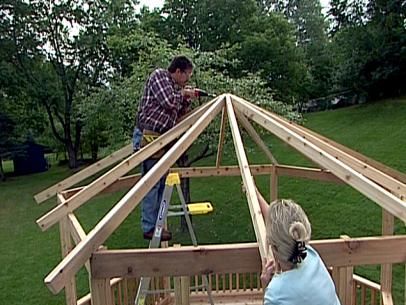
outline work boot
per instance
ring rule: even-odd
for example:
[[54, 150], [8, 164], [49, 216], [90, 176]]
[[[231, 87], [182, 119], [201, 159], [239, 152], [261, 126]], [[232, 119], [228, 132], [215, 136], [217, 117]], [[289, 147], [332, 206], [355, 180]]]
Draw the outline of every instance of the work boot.
[[[161, 241], [168, 241], [172, 239], [172, 233], [169, 231], [165, 229], [163, 229], [161, 235]], [[145, 240], [146, 239], [151, 240], [153, 238], [155, 229], [153, 229], [148, 232], [144, 232], [143, 236]]]

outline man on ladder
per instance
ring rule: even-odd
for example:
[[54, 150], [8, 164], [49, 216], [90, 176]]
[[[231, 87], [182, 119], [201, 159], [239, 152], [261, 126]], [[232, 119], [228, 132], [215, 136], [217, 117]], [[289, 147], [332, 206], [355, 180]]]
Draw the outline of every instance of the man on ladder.
[[[176, 56], [167, 69], [157, 69], [151, 73], [145, 85], [143, 95], [139, 103], [136, 126], [134, 133], [133, 140], [134, 150], [136, 150], [152, 141], [157, 137], [172, 128], [190, 109], [191, 99], [196, 98], [195, 90], [185, 87], [192, 75], [193, 67], [191, 60], [184, 56]], [[143, 237], [146, 239], [153, 239], [154, 228], [165, 182], [165, 174], [157, 184], [153, 186], [149, 193], [145, 196], [142, 202], [142, 223]], [[147, 159], [143, 161], [141, 170], [144, 175], [154, 166], [165, 152], [165, 148]], [[162, 229], [161, 240], [166, 242], [173, 237], [169, 231]]]
[[[192, 241], [193, 245], [197, 247], [197, 242], [196, 238], [189, 215], [190, 214], [181, 189], [179, 174], [176, 173], [172, 173], [167, 176], [164, 190], [153, 235], [148, 248], [158, 248], [162, 240], [162, 236], [170, 207], [170, 201], [174, 186], [176, 186], [181, 203], [180, 207], [182, 211], [173, 213], [174, 216], [180, 215], [184, 215]], [[140, 282], [135, 300], [135, 305], [144, 305], [151, 279], [148, 276], [140, 279]], [[210, 203], [202, 203], [192, 204], [190, 210], [193, 210], [197, 214], [204, 214], [212, 211], [213, 209]], [[211, 294], [211, 288], [208, 282], [207, 276], [203, 276], [203, 287], [205, 287], [207, 291], [210, 303], [214, 305]]]

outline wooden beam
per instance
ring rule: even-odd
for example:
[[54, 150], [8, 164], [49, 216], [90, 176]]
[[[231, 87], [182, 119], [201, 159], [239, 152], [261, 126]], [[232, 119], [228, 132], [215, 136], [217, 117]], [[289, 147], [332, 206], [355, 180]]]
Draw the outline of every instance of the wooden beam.
[[[184, 246], [180, 248], [146, 249], [106, 250], [100, 250], [92, 254], [91, 262], [93, 271], [92, 276], [96, 278], [121, 277], [160, 276], [175, 276], [205, 274], [240, 273], [261, 271], [261, 261], [257, 243], [208, 245], [202, 246]], [[406, 263], [406, 251], [393, 251], [393, 249], [406, 249], [406, 236], [394, 236], [380, 237], [352, 238], [347, 240], [337, 239], [310, 241], [310, 243], [319, 253], [327, 266], [342, 267], [388, 263]]]
[[[342, 305], [352, 305], [353, 299], [353, 295], [352, 297], [353, 291], [353, 266], [347, 266], [345, 267], [337, 267], [333, 269], [333, 277], [336, 281], [335, 282], [337, 288], [337, 293]], [[349, 236], [343, 235], [341, 238], [348, 241], [350, 239]]]
[[40, 203], [56, 195], [56, 193], [60, 192], [74, 185], [95, 174], [107, 167], [117, 162], [131, 154], [133, 151], [132, 144], [130, 144], [111, 154], [99, 161], [89, 166], [69, 177], [35, 195], [34, 198], [37, 203]]
[[113, 274], [120, 274], [120, 277], [159, 276], [181, 276], [201, 274], [219, 273], [217, 274], [232, 272], [239, 273], [250, 272], [254, 270], [260, 270], [261, 264], [257, 243], [249, 243], [245, 244], [231, 244], [199, 246], [185, 246], [178, 248], [142, 249], [126, 250], [102, 250], [92, 255], [91, 262], [93, 271], [92, 276], [96, 278], [102, 278], [111, 276]]
[[206, 105], [200, 109], [154, 141], [133, 154], [129, 157], [97, 179], [86, 186], [73, 196], [68, 199], [62, 204], [56, 207], [37, 220], [37, 223], [43, 231], [48, 229], [60, 219], [81, 206], [90, 199], [116, 181], [121, 177], [134, 168], [147, 158], [166, 146], [177, 138], [192, 126], [206, 109], [208, 109], [208, 105]]
[[351, 167], [338, 159], [286, 126], [272, 118], [265, 115], [247, 102], [241, 102], [240, 98], [232, 99], [236, 107], [246, 115], [290, 145], [309, 158], [323, 167], [328, 169], [339, 178], [347, 183], [391, 213], [402, 220], [406, 222], [406, 202], [397, 197], [363, 175], [356, 171]]
[[277, 165], [278, 163], [268, 147], [263, 141], [256, 131], [255, 129], [245, 116], [238, 111], [235, 112], [235, 113], [239, 121], [250, 136], [252, 139], [265, 154], [272, 163], [272, 164]]
[[[331, 182], [339, 184], [344, 184], [344, 182], [332, 174], [330, 171], [321, 169], [283, 165], [277, 165], [276, 167], [278, 175], [309, 179], [313, 180]], [[226, 176], [240, 176], [240, 170], [238, 166], [222, 166], [218, 168], [214, 167], [200, 167], [178, 168], [172, 168], [168, 171], [178, 173], [183, 178], [196, 178], [203, 177]], [[133, 175], [125, 176], [120, 178], [107, 188], [100, 193], [109, 193], [131, 188], [141, 178], [141, 174], [135, 174]], [[267, 164], [261, 164], [259, 165], [250, 165], [250, 170], [253, 175], [267, 175], [272, 173], [273, 169], [273, 165]], [[62, 193], [65, 198], [69, 198], [82, 189], [80, 188], [74, 188], [76, 189], [67, 190]]]
[[256, 237], [259, 247], [261, 258], [267, 258], [269, 254], [266, 239], [266, 232], [264, 219], [261, 210], [256, 193], [256, 187], [251, 173], [238, 126], [230, 96], [231, 95], [226, 95], [226, 104], [228, 117], [234, 143], [236, 153], [240, 169], [243, 182], [246, 189], [246, 193], [251, 217]]
[[[376, 162], [365, 163], [363, 160], [371, 160], [359, 153], [355, 153], [349, 149], [341, 150], [338, 148], [343, 146], [337, 144], [339, 143], [332, 144], [332, 140], [328, 141], [323, 137], [314, 132], [310, 132], [305, 128], [278, 116], [246, 101], [240, 98], [234, 97], [242, 103], [248, 104], [270, 118], [274, 120], [298, 134], [305, 139], [311, 142], [327, 152], [339, 160], [350, 166], [355, 170], [387, 189], [400, 198], [404, 200], [406, 195], [406, 184], [400, 180], [398, 180], [387, 173], [393, 174], [397, 177], [404, 179], [405, 175], [400, 173], [397, 175], [395, 170], [389, 171], [388, 168]], [[381, 171], [370, 164], [376, 164], [380, 168], [386, 172]]]
[[221, 124], [220, 129], [219, 139], [217, 152], [216, 163], [216, 168], [220, 167], [222, 159], [223, 149], [224, 142], [225, 138], [225, 130], [227, 119], [227, 113], [225, 107], [223, 107], [222, 112]]
[[337, 148], [370, 166], [375, 168], [380, 171], [392, 177], [397, 180], [401, 181], [402, 183], [406, 184], [406, 174], [405, 174], [387, 166], [358, 152], [351, 149], [337, 142], [336, 142], [300, 125], [293, 123], [296, 127], [297, 126], [302, 129], [308, 133], [312, 134], [317, 137], [321, 140]]
[[[67, 215], [70, 227], [70, 232], [71, 236], [75, 243], [75, 245], [79, 244], [80, 242], [86, 238], [86, 234], [75, 215], [72, 212]], [[90, 264], [88, 260], [85, 264], [85, 267], [89, 274], [91, 273], [90, 268]]]
[[84, 240], [77, 245], [54, 269], [44, 280], [48, 288], [54, 293], [58, 293], [64, 286], [69, 278], [76, 273], [91, 255], [111, 234], [124, 220], [139, 203], [147, 193], [158, 181], [165, 172], [169, 170], [170, 166], [181, 156], [220, 111], [224, 104], [224, 98], [222, 95], [218, 100], [207, 109], [204, 114], [200, 116], [196, 123], [179, 139], [148, 173], [143, 176], [140, 180], [103, 218], [87, 236]]

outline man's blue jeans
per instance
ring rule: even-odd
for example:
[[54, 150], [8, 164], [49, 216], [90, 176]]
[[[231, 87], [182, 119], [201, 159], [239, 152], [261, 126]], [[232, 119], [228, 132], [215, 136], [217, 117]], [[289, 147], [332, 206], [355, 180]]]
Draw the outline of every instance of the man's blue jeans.
[[141, 142], [143, 134], [141, 130], [137, 127], [135, 127], [133, 132], [133, 136], [132, 141], [133, 139], [133, 151], [135, 152], [139, 150], [141, 146]]
[[[155, 228], [156, 221], [158, 214], [161, 201], [165, 186], [165, 182], [167, 174], [165, 174], [152, 188], [148, 194], [144, 198], [142, 202], [142, 214], [141, 216], [143, 233], [147, 233]], [[160, 159], [146, 159], [142, 164], [142, 175], [144, 176]]]

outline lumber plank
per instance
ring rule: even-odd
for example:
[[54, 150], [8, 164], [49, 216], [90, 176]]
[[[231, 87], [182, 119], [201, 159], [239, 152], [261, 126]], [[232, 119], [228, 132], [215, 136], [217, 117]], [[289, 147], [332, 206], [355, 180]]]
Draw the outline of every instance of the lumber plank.
[[41, 203], [50, 198], [54, 196], [58, 193], [74, 185], [95, 174], [109, 166], [117, 162], [131, 154], [133, 151], [132, 144], [130, 144], [111, 154], [97, 162], [89, 166], [69, 177], [46, 189], [35, 195], [34, 194], [34, 198], [37, 203]]
[[146, 175], [144, 175], [136, 185], [110, 210], [87, 236], [56, 266], [50, 274], [48, 274], [44, 281], [48, 288], [54, 293], [58, 293], [64, 286], [68, 278], [75, 274], [96, 249], [106, 240], [139, 203], [141, 200], [152, 187], [170, 167], [187, 149], [220, 111], [224, 104], [224, 96], [220, 96], [199, 118], [196, 122], [169, 150]]
[[[134, 278], [142, 276], [180, 276], [206, 274], [241, 273], [258, 272], [261, 268], [261, 261], [257, 243], [242, 243], [240, 244], [227, 244], [196, 246], [184, 246], [180, 248], [146, 249], [102, 250], [93, 253], [91, 261], [92, 276], [98, 278], [115, 277]], [[347, 267], [361, 265], [374, 265], [384, 263], [406, 263], [406, 251], [393, 251], [393, 249], [406, 249], [406, 236], [379, 236], [377, 237], [350, 238], [345, 240], [341, 239], [315, 240], [309, 242], [318, 252], [327, 266], [338, 267]]]
[[225, 137], [225, 131], [227, 119], [227, 112], [225, 108], [226, 107], [223, 107], [222, 112], [221, 124], [220, 129], [218, 145], [216, 160], [216, 166], [217, 168], [220, 167], [222, 160], [223, 148]]
[[[86, 238], [86, 234], [75, 215], [72, 212], [67, 215], [70, 227], [70, 234], [76, 245]], [[90, 265], [89, 261], [86, 261], [85, 266], [86, 269], [89, 274], [91, 273], [90, 269]]]
[[[278, 175], [315, 180], [319, 181], [332, 182], [338, 184], [344, 184], [344, 182], [332, 174], [329, 170], [325, 170], [316, 168], [301, 167], [284, 165], [275, 166]], [[222, 166], [218, 168], [214, 167], [200, 167], [178, 168], [172, 168], [168, 171], [178, 173], [183, 178], [194, 178], [220, 176], [240, 176], [240, 170], [238, 166]], [[100, 193], [109, 193], [114, 192], [132, 187], [141, 178], [141, 174], [135, 174], [133, 175], [125, 176], [120, 178], [107, 188]], [[250, 170], [253, 175], [265, 175], [272, 174], [273, 169], [273, 165], [267, 164], [260, 164], [258, 165], [250, 165]], [[75, 188], [63, 192], [65, 198], [69, 198], [79, 191], [82, 188]]]
[[235, 106], [247, 116], [283, 140], [303, 154], [321, 166], [328, 169], [339, 178], [356, 189], [363, 194], [400, 219], [406, 222], [406, 203], [402, 200], [354, 169], [345, 163], [341, 161], [294, 131], [270, 117], [265, 115], [247, 103], [241, 102], [239, 98], [233, 99]]
[[251, 217], [257, 241], [258, 241], [261, 258], [267, 258], [269, 254], [266, 239], [266, 232], [264, 219], [261, 210], [256, 193], [256, 187], [248, 163], [236, 118], [234, 112], [230, 95], [226, 95], [226, 104], [228, 117], [238, 161], [243, 182], [246, 189], [246, 193]]
[[[395, 170], [389, 171], [387, 167], [377, 162], [373, 163], [373, 162], [366, 163], [361, 160], [371, 160], [363, 155], [350, 150], [350, 149], [341, 150], [337, 147], [343, 147], [343, 145], [338, 145], [338, 143], [332, 144], [332, 140], [328, 141], [323, 137], [314, 132], [310, 132], [303, 127], [278, 116], [255, 105], [251, 104], [244, 100], [238, 97], [234, 97], [242, 103], [248, 104], [266, 116], [273, 119], [298, 134], [312, 143], [318, 146], [339, 160], [345, 163], [375, 182], [389, 190], [403, 200], [406, 198], [406, 184], [400, 180], [390, 175], [391, 174], [402, 179], [406, 175], [399, 173], [397, 175]], [[372, 164], [376, 164], [382, 171], [372, 165]]]
[[307, 132], [314, 135], [323, 141], [341, 150], [365, 163], [370, 166], [371, 166], [384, 173], [400, 181], [406, 185], [406, 174], [405, 174], [394, 169], [362, 154], [361, 153], [341, 144], [330, 139], [307, 128], [303, 126], [292, 123]]
[[265, 154], [273, 164], [277, 165], [278, 163], [276, 159], [273, 155], [268, 147], [264, 142], [256, 131], [255, 129], [245, 116], [238, 111], [234, 111], [239, 121], [250, 136], [252, 139]]

